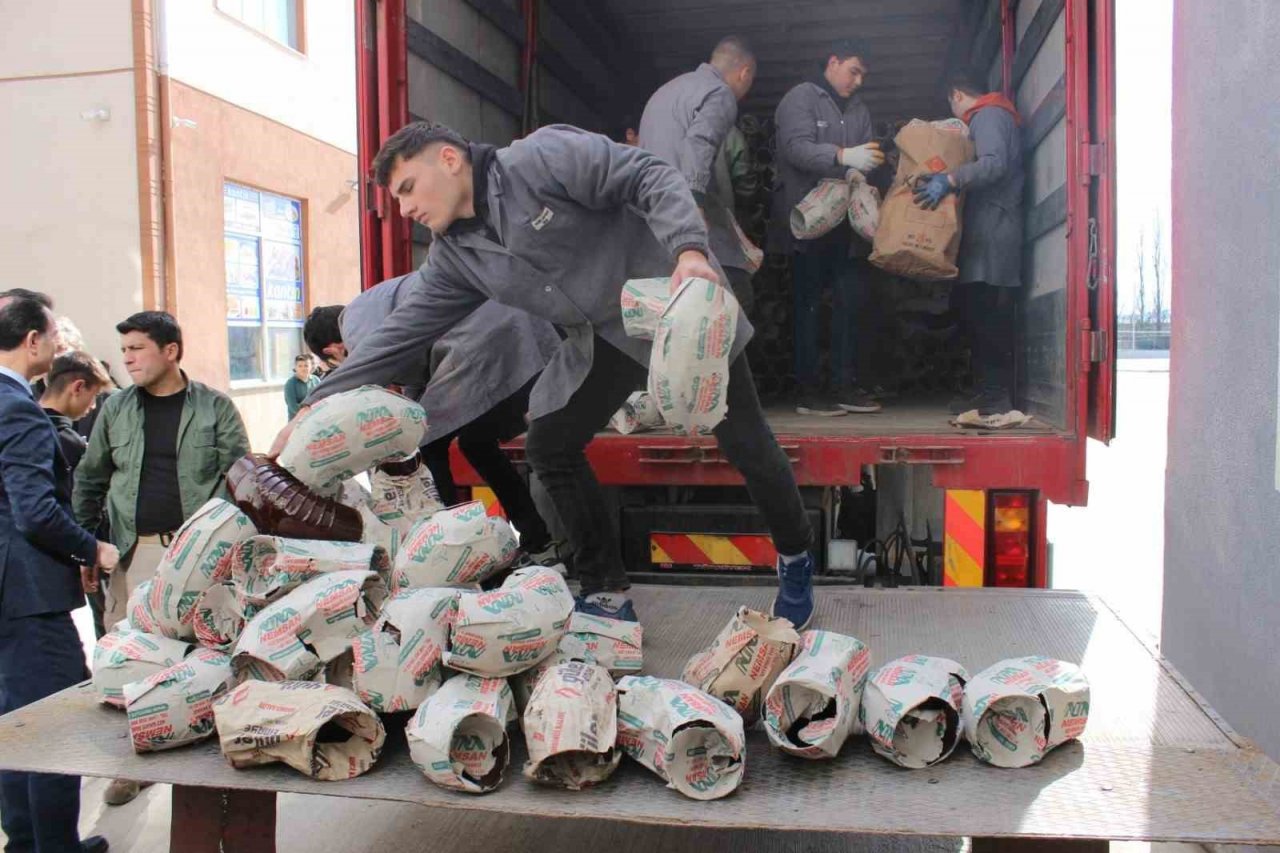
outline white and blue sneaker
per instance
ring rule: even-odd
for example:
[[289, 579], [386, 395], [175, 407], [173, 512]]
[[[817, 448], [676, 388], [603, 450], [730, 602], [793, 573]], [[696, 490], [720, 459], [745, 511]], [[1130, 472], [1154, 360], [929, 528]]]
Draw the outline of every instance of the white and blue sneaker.
[[575, 610], [588, 615], [631, 622], [639, 622], [638, 617], [631, 600], [625, 593], [615, 592], [599, 592], [578, 597], [575, 601]]
[[811, 554], [807, 553], [787, 563], [780, 555], [777, 565], [779, 584], [778, 592], [772, 607], [772, 614], [789, 620], [797, 631], [805, 630], [811, 622], [814, 609], [814, 599], [812, 587], [812, 577], [814, 569], [814, 561]]

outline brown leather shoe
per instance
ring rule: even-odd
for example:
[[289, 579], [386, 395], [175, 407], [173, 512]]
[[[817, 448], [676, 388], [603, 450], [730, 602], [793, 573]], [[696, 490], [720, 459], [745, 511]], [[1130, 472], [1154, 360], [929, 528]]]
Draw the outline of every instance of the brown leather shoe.
[[260, 533], [291, 538], [355, 542], [362, 541], [363, 523], [358, 510], [316, 494], [285, 469], [261, 455], [249, 454], [234, 463], [226, 475], [226, 482], [235, 503], [253, 522]]

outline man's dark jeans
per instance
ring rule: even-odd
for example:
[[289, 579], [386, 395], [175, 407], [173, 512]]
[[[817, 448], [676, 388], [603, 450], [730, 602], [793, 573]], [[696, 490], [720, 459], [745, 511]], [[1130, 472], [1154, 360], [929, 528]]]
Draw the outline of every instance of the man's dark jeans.
[[982, 390], [1001, 390], [1012, 392], [1013, 366], [1013, 344], [1015, 332], [1015, 302], [1018, 292], [1016, 288], [995, 286], [979, 282], [953, 284], [950, 301], [951, 309], [971, 347], [971, 365], [975, 388]]
[[[0, 714], [12, 712], [89, 678], [82, 646], [70, 614], [63, 612], [17, 618], [0, 617]], [[0, 822], [8, 839], [5, 851], [79, 851], [80, 778], [72, 776], [0, 771]]]
[[482, 416], [456, 431], [423, 447], [423, 458], [431, 472], [442, 500], [446, 506], [457, 503], [457, 491], [449, 465], [449, 447], [455, 436], [463, 455], [493, 492], [514, 526], [520, 534], [522, 548], [531, 552], [543, 551], [550, 543], [551, 536], [532, 499], [527, 485], [500, 447], [501, 442], [509, 440], [525, 432], [529, 396], [536, 378]]
[[[531, 422], [526, 442], [527, 458], [553, 501], [568, 534], [584, 595], [600, 591], [619, 591], [629, 587], [616, 528], [616, 520], [611, 518], [600, 486], [583, 450], [632, 392], [645, 386], [647, 369], [598, 336], [594, 340], [594, 355], [591, 371], [564, 408]], [[723, 453], [743, 476], [753, 501], [765, 519], [779, 553], [793, 556], [811, 548], [813, 533], [802, 505], [790, 463], [767, 425], [756, 392], [753, 378], [744, 353], [731, 363], [726, 418], [713, 432]]]
[[805, 251], [794, 253], [793, 277], [795, 302], [795, 377], [802, 388], [815, 389], [821, 386], [822, 378], [819, 373], [821, 319], [823, 312], [822, 299], [824, 288], [831, 287], [833, 294], [830, 322], [831, 372], [829, 389], [835, 391], [853, 389], [858, 377], [857, 350], [857, 320], [859, 309], [863, 307], [865, 282], [860, 281], [855, 262], [847, 256], [848, 241], [825, 240], [806, 247]]

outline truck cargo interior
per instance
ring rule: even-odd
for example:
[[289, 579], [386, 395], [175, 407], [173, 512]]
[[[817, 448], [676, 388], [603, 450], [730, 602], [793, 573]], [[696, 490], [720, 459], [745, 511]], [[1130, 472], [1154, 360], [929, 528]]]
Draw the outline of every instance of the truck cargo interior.
[[[1073, 258], [1068, 209], [1068, 69], [1064, 0], [941, 0], [784, 3], [758, 0], [539, 0], [408, 0], [403, 21], [408, 116], [449, 123], [473, 139], [502, 145], [545, 123], [565, 122], [619, 137], [627, 123], [636, 123], [649, 94], [663, 82], [707, 59], [716, 42], [726, 34], [740, 34], [751, 44], [760, 61], [754, 86], [740, 106], [739, 123], [749, 144], [757, 188], [737, 205], [738, 220], [752, 239], [763, 245], [774, 169], [773, 113], [781, 97], [795, 84], [817, 76], [832, 40], [853, 37], [867, 44], [869, 73], [859, 95], [870, 109], [877, 138], [889, 139], [906, 120], [949, 118], [944, 81], [957, 69], [986, 76], [992, 90], [1008, 89], [1022, 117], [1027, 172], [1023, 285], [1018, 296], [1013, 403], [1035, 419], [1009, 435], [1075, 432], [1083, 423], [1076, 408], [1084, 404], [1067, 369], [1073, 345], [1067, 329], [1081, 322], [1071, 303], [1073, 287], [1091, 287], [1087, 259]], [[882, 413], [827, 419], [794, 414], [792, 288], [789, 256], [770, 253], [755, 278], [754, 341], [749, 351], [759, 390], [778, 434], [868, 436], [954, 434], [947, 403], [969, 380], [968, 346], [947, 307], [951, 283], [910, 281], [881, 271], [865, 261], [869, 245], [857, 240], [867, 302], [859, 320], [860, 385], [888, 390]], [[374, 11], [366, 17], [366, 42], [374, 43], [390, 34]], [[428, 234], [415, 225], [411, 264], [424, 260]], [[886, 187], [893, 177], [893, 158], [872, 177]]]

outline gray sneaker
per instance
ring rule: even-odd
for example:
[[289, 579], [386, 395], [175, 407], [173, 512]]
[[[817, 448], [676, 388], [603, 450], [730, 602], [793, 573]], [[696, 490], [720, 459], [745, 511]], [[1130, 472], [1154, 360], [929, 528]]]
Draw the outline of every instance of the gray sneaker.
[[844, 411], [852, 413], [876, 413], [882, 411], [882, 405], [868, 394], [860, 389], [843, 392], [837, 396], [837, 404]]
[[824, 417], [831, 417], [842, 416], [846, 414], [846, 410], [835, 401], [820, 394], [814, 393], [802, 393], [798, 398], [795, 411], [799, 414], [804, 415]]

